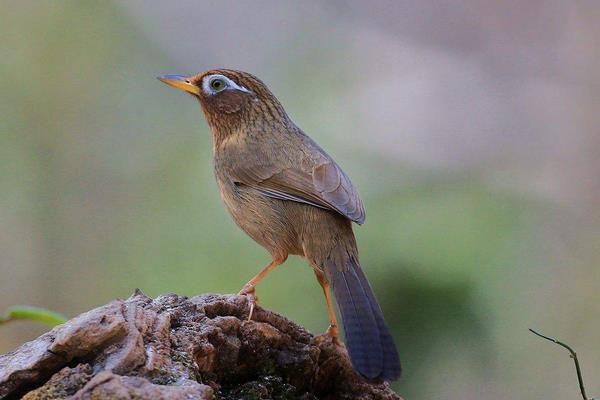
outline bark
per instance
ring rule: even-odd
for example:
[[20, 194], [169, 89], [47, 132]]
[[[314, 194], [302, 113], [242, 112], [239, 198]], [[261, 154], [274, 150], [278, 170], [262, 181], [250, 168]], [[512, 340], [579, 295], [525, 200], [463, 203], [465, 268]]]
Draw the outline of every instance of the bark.
[[303, 328], [276, 313], [257, 307], [251, 321], [246, 321], [249, 309], [245, 296], [208, 294], [190, 298], [169, 294], [152, 299], [137, 291], [129, 299], [116, 301], [82, 314], [10, 353], [0, 356], [0, 398], [51, 399], [262, 399], [400, 399], [385, 382], [368, 382], [354, 372], [344, 348], [336, 345], [326, 336], [313, 336]]

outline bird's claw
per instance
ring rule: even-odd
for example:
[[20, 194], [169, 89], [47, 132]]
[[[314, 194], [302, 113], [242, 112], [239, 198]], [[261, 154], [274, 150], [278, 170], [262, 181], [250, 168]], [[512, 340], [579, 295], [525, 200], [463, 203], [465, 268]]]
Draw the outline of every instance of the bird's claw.
[[325, 335], [329, 336], [334, 344], [340, 347], [341, 343], [341, 342], [339, 338], [339, 334], [337, 326], [333, 324], [329, 326], [325, 332]]
[[324, 333], [315, 337], [317, 343], [331, 343], [339, 347], [339, 346], [344, 347], [344, 346], [339, 337], [338, 329], [336, 325], [331, 324]]
[[241, 295], [246, 296], [247, 300], [250, 305], [249, 315], [248, 316], [247, 321], [251, 321], [253, 313], [255, 306], [258, 302], [258, 298], [256, 294], [255, 286], [248, 284], [246, 284], [240, 291], [237, 295]]

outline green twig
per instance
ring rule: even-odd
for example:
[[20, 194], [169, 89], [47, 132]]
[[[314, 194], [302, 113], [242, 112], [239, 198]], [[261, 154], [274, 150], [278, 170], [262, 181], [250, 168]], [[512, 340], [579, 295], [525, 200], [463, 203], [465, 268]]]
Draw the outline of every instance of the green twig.
[[9, 308], [7, 312], [4, 316], [0, 316], [0, 325], [15, 320], [32, 320], [40, 322], [52, 327], [66, 322], [66, 317], [58, 313], [38, 307], [28, 306], [15, 306]]
[[592, 398], [588, 399], [585, 390], [582, 374], [579, 362], [577, 356], [576, 352], [568, 345], [558, 340], [544, 335], [530, 328], [529, 331], [540, 337], [559, 345], [565, 348], [570, 352], [570, 356], [574, 361], [575, 366], [581, 394], [584, 400], [595, 400]]

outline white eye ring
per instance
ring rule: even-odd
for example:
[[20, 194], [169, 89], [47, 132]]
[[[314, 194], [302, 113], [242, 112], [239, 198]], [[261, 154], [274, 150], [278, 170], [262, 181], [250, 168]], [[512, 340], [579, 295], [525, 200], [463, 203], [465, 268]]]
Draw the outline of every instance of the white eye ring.
[[[203, 92], [207, 95], [214, 95], [223, 91], [227, 89], [231, 89], [238, 90], [243, 92], [250, 93], [250, 91], [244, 87], [237, 84], [237, 83], [225, 76], [220, 74], [215, 74], [204, 77], [202, 83], [202, 88]], [[224, 86], [222, 88], [214, 89], [212, 86], [213, 82], [218, 81], [216, 80], [224, 82]]]

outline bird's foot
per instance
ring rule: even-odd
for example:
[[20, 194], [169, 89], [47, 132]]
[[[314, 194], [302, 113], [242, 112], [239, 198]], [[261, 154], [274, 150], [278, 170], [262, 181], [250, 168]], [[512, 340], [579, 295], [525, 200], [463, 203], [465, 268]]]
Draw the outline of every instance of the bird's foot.
[[339, 334], [338, 330], [337, 325], [331, 324], [327, 329], [324, 334], [324, 336], [328, 336], [332, 339], [331, 340], [336, 346], [340, 346], [342, 344], [339, 338]]
[[246, 296], [247, 300], [250, 305], [249, 315], [248, 316], [247, 321], [251, 321], [253, 313], [255, 306], [258, 302], [258, 298], [256, 295], [255, 285], [247, 284], [239, 291], [238, 295], [242, 295]]

